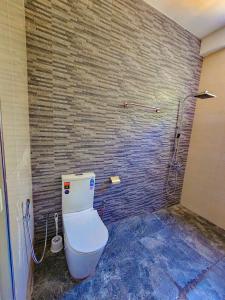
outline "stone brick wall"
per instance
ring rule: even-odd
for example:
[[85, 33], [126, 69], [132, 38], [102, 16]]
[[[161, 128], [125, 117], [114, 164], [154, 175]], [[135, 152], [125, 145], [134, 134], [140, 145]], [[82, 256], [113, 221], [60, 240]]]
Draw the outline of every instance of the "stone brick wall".
[[[197, 91], [201, 64], [199, 53], [200, 41], [188, 32], [141, 0], [71, 0], [28, 0], [26, 6], [27, 43], [32, 160], [33, 192], [35, 226], [37, 240], [43, 237], [43, 213], [61, 211], [61, 174], [94, 171], [96, 175], [95, 207], [100, 208], [105, 201], [104, 221], [109, 222], [147, 211], [152, 211], [179, 201], [183, 177], [182, 173], [179, 179], [179, 187], [175, 196], [171, 199], [165, 198], [165, 185], [175, 128], [178, 103], [186, 95]], [[184, 130], [182, 138], [181, 156], [185, 164], [194, 110], [194, 100], [190, 99], [185, 105]], [[121, 106], [125, 100], [151, 106], [156, 105], [161, 107], [161, 113], [157, 114], [139, 107], [125, 109]], [[120, 175], [121, 185], [110, 186], [107, 179], [112, 175]], [[52, 217], [50, 231], [54, 232]]]

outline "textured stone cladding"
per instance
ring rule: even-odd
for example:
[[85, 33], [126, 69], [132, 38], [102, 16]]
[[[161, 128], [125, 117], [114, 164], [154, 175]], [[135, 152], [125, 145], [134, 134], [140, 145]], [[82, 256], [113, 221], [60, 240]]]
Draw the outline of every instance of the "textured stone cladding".
[[[30, 115], [32, 158], [33, 196], [36, 239], [43, 239], [44, 223], [43, 215], [50, 211], [50, 235], [54, 234], [53, 212], [61, 210], [61, 174], [78, 173], [88, 171], [94, 171], [96, 175], [96, 185], [94, 205], [99, 210], [105, 202], [104, 221], [110, 222], [147, 211], [153, 211], [179, 201], [183, 178], [183, 170], [179, 177], [179, 184], [176, 194], [169, 198], [165, 197], [165, 188], [169, 160], [171, 156], [179, 101], [186, 95], [197, 92], [201, 65], [199, 53], [200, 41], [195, 37], [171, 20], [140, 0], [70, 0], [28, 0], [26, 4], [26, 16]], [[189, 98], [184, 108], [184, 128], [181, 140], [180, 156], [185, 166], [195, 104], [194, 100]], [[131, 107], [126, 109], [122, 107], [124, 101], [150, 106], [159, 106], [162, 110], [158, 114], [142, 107]], [[120, 175], [121, 184], [112, 186], [107, 181], [111, 175]]]

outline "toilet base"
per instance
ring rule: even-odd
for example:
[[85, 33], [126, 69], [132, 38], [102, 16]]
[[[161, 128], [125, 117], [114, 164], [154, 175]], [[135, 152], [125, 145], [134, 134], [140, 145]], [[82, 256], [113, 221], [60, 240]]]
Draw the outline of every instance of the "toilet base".
[[103, 252], [105, 246], [94, 252], [88, 253], [82, 253], [78, 252], [71, 248], [68, 242], [66, 235], [64, 237], [65, 247], [65, 251], [68, 268], [71, 275], [74, 279], [80, 279], [78, 280], [84, 279], [95, 274], [95, 270], [101, 256]]

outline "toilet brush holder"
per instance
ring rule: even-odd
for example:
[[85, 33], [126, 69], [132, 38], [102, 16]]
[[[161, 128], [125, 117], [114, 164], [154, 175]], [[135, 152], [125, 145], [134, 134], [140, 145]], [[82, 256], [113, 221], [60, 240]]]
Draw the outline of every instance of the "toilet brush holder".
[[62, 236], [58, 235], [57, 235], [53, 237], [51, 241], [51, 252], [53, 253], [57, 253], [61, 251], [63, 247], [63, 245]]
[[51, 241], [51, 252], [53, 253], [57, 253], [61, 251], [63, 247], [63, 243], [62, 238], [59, 234], [58, 236], [58, 213], [55, 213], [54, 216], [55, 223], [56, 229], [56, 236], [53, 237]]

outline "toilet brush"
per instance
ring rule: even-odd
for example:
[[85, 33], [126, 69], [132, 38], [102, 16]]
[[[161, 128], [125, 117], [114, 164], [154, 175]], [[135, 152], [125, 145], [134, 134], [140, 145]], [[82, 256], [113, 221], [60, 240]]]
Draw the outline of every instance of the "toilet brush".
[[53, 237], [51, 241], [51, 252], [53, 253], [57, 253], [61, 251], [63, 247], [62, 236], [58, 235], [58, 213], [55, 213], [54, 216], [55, 223], [56, 229], [56, 236]]

